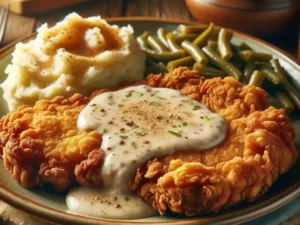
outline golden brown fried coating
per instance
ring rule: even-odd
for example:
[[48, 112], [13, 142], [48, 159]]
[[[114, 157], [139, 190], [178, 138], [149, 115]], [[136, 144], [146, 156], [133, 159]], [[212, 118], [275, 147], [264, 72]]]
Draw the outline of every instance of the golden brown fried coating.
[[[195, 72], [184, 68], [179, 68], [165, 75], [150, 75], [145, 80], [137, 83], [157, 87], [165, 87], [179, 90], [184, 94], [207, 105], [209, 109], [222, 115], [228, 122], [227, 138], [224, 142], [214, 148], [203, 151], [193, 151], [177, 152], [171, 155], [151, 160], [145, 165], [139, 168], [129, 184], [132, 190], [149, 203], [162, 214], [169, 210], [189, 216], [218, 210], [244, 200], [254, 200], [271, 186], [280, 174], [286, 172], [296, 159], [297, 153], [294, 143], [295, 133], [290, 121], [283, 111], [275, 109], [269, 106], [266, 94], [262, 89], [251, 86], [243, 87], [238, 81], [231, 77], [206, 79]], [[22, 107], [4, 117], [0, 121], [0, 152], [2, 149], [5, 166], [23, 186], [28, 187], [49, 183], [54, 186], [57, 191], [62, 191], [67, 189], [77, 182], [86, 186], [93, 187], [102, 185], [101, 168], [105, 156], [101, 148], [101, 135], [93, 131], [89, 132], [78, 131], [76, 125], [77, 116], [83, 107], [88, 103], [89, 99], [78, 94], [68, 99], [58, 97], [50, 101], [40, 101], [33, 107]], [[107, 91], [103, 89], [94, 93], [92, 97]]]
[[205, 79], [194, 72], [184, 68], [180, 68], [164, 76], [160, 75], [151, 75], [147, 77], [146, 83], [151, 86], [158, 87], [166, 87], [178, 89], [183, 93], [207, 105], [210, 110], [218, 113], [228, 120], [228, 128], [226, 140], [218, 146], [204, 151], [197, 151], [177, 152], [171, 155], [150, 161], [147, 165], [138, 169], [135, 176], [130, 183], [131, 189], [148, 202], [162, 214], [168, 210], [190, 216], [202, 213], [217, 211], [222, 207], [230, 206], [244, 200], [252, 201], [262, 194], [272, 185], [279, 175], [287, 171], [296, 159], [297, 153], [294, 143], [295, 133], [290, 121], [283, 111], [269, 107], [265, 92], [259, 88], [251, 86], [242, 87], [238, 81], [230, 77], [224, 78]]
[[85, 132], [77, 130], [77, 117], [79, 113], [88, 102], [89, 98], [76, 94], [68, 99], [61, 97], [57, 97], [52, 100], [42, 100], [37, 102], [35, 106], [31, 107], [23, 106], [3, 117], [0, 121], [0, 150], [3, 155], [4, 163], [5, 167], [12, 173], [13, 177], [25, 187], [31, 187], [44, 184], [49, 183], [58, 191], [64, 191], [77, 182], [87, 186], [98, 186], [102, 184], [101, 179], [98, 174], [104, 158], [104, 152], [100, 150], [101, 140], [101, 135], [94, 131], [90, 132]]

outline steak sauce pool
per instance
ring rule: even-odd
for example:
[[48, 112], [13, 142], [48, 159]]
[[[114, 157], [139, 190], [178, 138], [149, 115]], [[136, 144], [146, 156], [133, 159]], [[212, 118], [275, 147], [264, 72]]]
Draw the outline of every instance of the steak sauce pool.
[[176, 151], [194, 150], [201, 151], [211, 148], [219, 144], [226, 138], [227, 121], [219, 115], [212, 112], [204, 105], [182, 94], [176, 90], [165, 88], [154, 88], [141, 85], [126, 88], [116, 91], [103, 93], [94, 98], [82, 111], [78, 118], [78, 128], [82, 130], [96, 130], [103, 135], [101, 147], [105, 153], [105, 159], [102, 169], [102, 175], [104, 182], [104, 187], [100, 189], [93, 189], [82, 187], [72, 189], [67, 196], [67, 204], [71, 212], [98, 217], [121, 219], [133, 219], [153, 216], [155, 212], [150, 205], [139, 198], [128, 187], [129, 180], [133, 177], [137, 168], [153, 158], [171, 154]]

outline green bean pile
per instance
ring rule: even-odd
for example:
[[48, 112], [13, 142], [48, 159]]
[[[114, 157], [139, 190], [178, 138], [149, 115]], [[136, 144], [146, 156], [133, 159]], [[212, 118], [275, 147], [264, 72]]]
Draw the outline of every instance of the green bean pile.
[[250, 46], [243, 42], [237, 46], [231, 43], [233, 32], [228, 29], [216, 27], [212, 23], [209, 25], [179, 25], [177, 29], [171, 32], [166, 33], [164, 28], [159, 28], [156, 35], [152, 35], [150, 32], [146, 31], [136, 39], [141, 48], [147, 55], [146, 67], [145, 74], [156, 73], [163, 73], [171, 71], [180, 66], [186, 66], [195, 70], [207, 78], [218, 77], [232, 76], [244, 84], [250, 84], [255, 86], [264, 88], [268, 93], [270, 104], [277, 108], [284, 108], [287, 113], [292, 113], [296, 107], [300, 111], [300, 95], [298, 91], [290, 82], [286, 77], [278, 59], [275, 58], [270, 54], [254, 51]]

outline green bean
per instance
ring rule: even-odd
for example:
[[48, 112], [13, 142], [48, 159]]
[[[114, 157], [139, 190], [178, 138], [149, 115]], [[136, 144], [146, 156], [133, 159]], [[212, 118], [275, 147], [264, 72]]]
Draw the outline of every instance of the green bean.
[[208, 40], [210, 37], [214, 29], [214, 24], [212, 23], [211, 22], [207, 29], [198, 36], [193, 42], [193, 44], [198, 46], [201, 47], [205, 46], [206, 45]]
[[169, 46], [168, 47], [168, 43], [166, 38], [165, 29], [161, 27], [161, 29], [160, 27], [157, 31], [157, 35], [160, 40], [164, 45], [167, 49]]
[[283, 88], [293, 102], [296, 107], [300, 110], [300, 94], [298, 90], [294, 87], [286, 77], [282, 68], [280, 64], [278, 59], [273, 59], [271, 62], [272, 65], [274, 69], [277, 73], [281, 74], [283, 78], [282, 85]]
[[180, 43], [185, 40], [193, 41], [197, 36], [198, 38], [198, 35], [196, 34], [188, 34], [184, 35], [175, 31], [172, 32], [172, 33], [174, 36], [175, 41], [178, 43]]
[[241, 48], [239, 49], [246, 50], [252, 50], [249, 45], [244, 42], [241, 42], [239, 46]]
[[284, 109], [287, 114], [289, 114], [294, 110], [294, 106], [293, 104], [287, 95], [283, 92], [277, 92], [276, 95], [276, 97], [283, 106]]
[[166, 37], [167, 41], [170, 51], [174, 52], [183, 51], [181, 47], [177, 44], [174, 38], [174, 35], [172, 33], [168, 33]]
[[164, 62], [178, 59], [184, 57], [185, 53], [183, 50], [176, 52], [157, 52], [149, 48], [148, 44], [147, 44], [146, 40], [150, 34], [149, 32], [144, 32], [143, 34], [137, 37], [137, 40], [141, 48], [147, 55], [149, 57], [152, 59], [153, 59]]
[[270, 62], [275, 72], [276, 72], [280, 74], [281, 74], [284, 78], [285, 74], [282, 67], [281, 66], [278, 59], [272, 59]]
[[239, 52], [238, 51], [238, 55], [240, 59], [244, 61], [249, 61], [247, 60], [253, 59], [255, 61], [269, 62], [272, 59], [272, 55], [266, 53], [251, 51], [253, 50], [244, 50]]
[[300, 110], [300, 95], [298, 91], [291, 83], [287, 82], [284, 81], [282, 87], [283, 85], [283, 87], [285, 91], [289, 96], [293, 102], [296, 107]]
[[150, 66], [145, 68], [145, 75], [154, 74], [158, 74], [168, 72], [168, 71], [165, 65], [163, 65], [159, 63], [158, 64]]
[[167, 64], [167, 67], [168, 71], [171, 71], [178, 67], [183, 66], [188, 66], [193, 64], [194, 62], [194, 61], [192, 56], [189, 56], [175, 60], [171, 61]]
[[204, 66], [198, 63], [195, 63], [193, 66], [193, 70], [196, 70], [200, 75], [204, 75], [203, 76], [212, 78], [213, 77], [225, 77], [226, 75], [223, 71], [219, 70], [216, 69], [208, 66]]
[[224, 60], [218, 55], [216, 51], [215, 51], [211, 48], [207, 46], [203, 48], [202, 49], [204, 53], [205, 53], [209, 60], [212, 64], [219, 68], [227, 74], [227, 75], [235, 77], [236, 79], [240, 79], [242, 75], [241, 71], [233, 66], [232, 64]]
[[142, 49], [145, 48], [149, 48], [149, 46], [147, 42], [147, 39], [150, 34], [150, 32], [146, 31], [144, 33], [137, 37], [137, 41]]
[[244, 79], [245, 83], [248, 83], [252, 74], [255, 69], [255, 65], [256, 66], [253, 60], [248, 60], [245, 65], [244, 70]]
[[212, 32], [211, 37], [210, 39], [214, 41], [217, 41], [218, 40], [218, 36], [221, 28], [215, 27], [214, 28]]
[[277, 85], [281, 83], [282, 83], [283, 79], [283, 78], [280, 74], [273, 71], [272, 68], [271, 68], [267, 65], [262, 65], [258, 67], [261, 71], [265, 73], [265, 78], [270, 81], [274, 84]]
[[182, 24], [177, 27], [177, 31], [185, 35], [188, 34], [190, 34], [201, 33], [207, 29], [208, 25], [203, 24], [197, 25], [182, 25]]
[[207, 46], [208, 46], [213, 49], [216, 50], [218, 45], [218, 42], [213, 40], [209, 40], [207, 44]]
[[283, 106], [280, 101], [279, 101], [274, 97], [268, 93], [267, 94], [268, 98], [270, 105], [271, 105], [276, 108], [278, 109], [283, 108]]
[[232, 51], [230, 45], [230, 39], [232, 35], [232, 32], [230, 36], [230, 32], [226, 29], [222, 28], [219, 33], [218, 38], [218, 48], [221, 58], [225, 60], [229, 60], [232, 56]]
[[147, 56], [148, 56], [153, 59], [164, 62], [166, 62], [182, 58], [183, 56], [184, 58], [185, 53], [182, 49], [182, 51], [174, 52], [163, 52], [159, 53], [154, 51], [150, 49], [145, 49], [141, 49], [146, 52]]
[[264, 72], [260, 72], [262, 71], [255, 70], [252, 74], [249, 81], [249, 84], [257, 87], [261, 87], [262, 84], [265, 78], [265, 76]]
[[208, 61], [207, 57], [205, 55], [199, 47], [186, 40], [182, 42], [181, 45], [184, 50], [193, 57], [195, 61], [203, 65], [206, 65]]
[[152, 47], [152, 49], [153, 49], [159, 52], [165, 52], [169, 50], [163, 45], [163, 44], [160, 40], [160, 39], [154, 36], [149, 35], [147, 38], [147, 41], [148, 45]]

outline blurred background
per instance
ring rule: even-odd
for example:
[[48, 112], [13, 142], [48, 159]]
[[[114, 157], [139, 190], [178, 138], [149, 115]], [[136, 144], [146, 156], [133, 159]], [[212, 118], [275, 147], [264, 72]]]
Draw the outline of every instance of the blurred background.
[[1, 47], [28, 35], [35, 31], [42, 24], [47, 22], [51, 25], [62, 19], [66, 15], [72, 12], [76, 12], [85, 17], [90, 16], [100, 15], [104, 18], [113, 17], [125, 17], [138, 16], [147, 17], [164, 18], [188, 21], [199, 21], [203, 23], [213, 22], [217, 25], [238, 30], [258, 36], [295, 56], [300, 54], [298, 49], [299, 38], [300, 10], [300, 0], [225, 0], [0, 0], [0, 43]]

